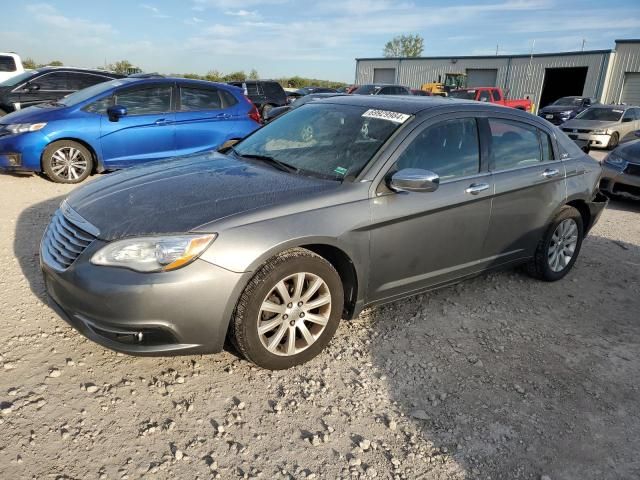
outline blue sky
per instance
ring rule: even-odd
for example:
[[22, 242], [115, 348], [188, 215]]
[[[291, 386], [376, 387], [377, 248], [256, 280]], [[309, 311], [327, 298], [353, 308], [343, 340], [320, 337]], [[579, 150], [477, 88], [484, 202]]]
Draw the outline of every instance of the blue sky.
[[424, 55], [494, 55], [498, 44], [500, 53], [528, 53], [535, 39], [535, 52], [578, 50], [584, 38], [588, 49], [609, 49], [614, 47], [614, 39], [640, 37], [640, 2], [633, 0], [583, 1], [509, 0], [447, 2], [439, 1], [341, 0], [298, 1], [280, 0], [115, 0], [105, 1], [51, 0], [44, 2], [24, 0], [19, 2], [8, 2], [2, 6], [3, 27], [0, 31], [0, 51], [13, 51], [42, 63], [55, 59], [77, 66], [96, 66], [126, 58], [144, 70], [166, 73], [202, 73], [214, 69], [226, 72], [256, 68], [263, 77], [298, 75], [351, 82], [354, 76], [356, 57], [381, 56], [384, 43], [393, 36], [404, 33], [418, 33], [425, 38]]

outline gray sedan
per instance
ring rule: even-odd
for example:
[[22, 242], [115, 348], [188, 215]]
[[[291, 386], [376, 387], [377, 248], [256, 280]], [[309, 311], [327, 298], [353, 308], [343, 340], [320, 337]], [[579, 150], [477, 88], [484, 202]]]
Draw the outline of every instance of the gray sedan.
[[[640, 139], [620, 146], [610, 153], [605, 159], [603, 165], [603, 173], [600, 185], [601, 190], [608, 195], [615, 195], [640, 200]], [[640, 130], [635, 133], [636, 138], [640, 137]]]
[[591, 147], [614, 149], [620, 143], [634, 139], [634, 132], [640, 128], [640, 107], [621, 105], [596, 105], [580, 113], [575, 118], [564, 123], [561, 128], [570, 138], [580, 143], [584, 143]]
[[365, 308], [454, 283], [488, 270], [524, 264], [533, 277], [551, 282], [563, 278], [576, 261], [585, 235], [598, 219], [606, 202], [596, 189], [602, 168], [556, 128], [533, 115], [492, 105], [441, 98], [347, 96], [310, 103], [268, 124], [223, 153], [211, 152], [158, 163], [113, 174], [75, 190], [54, 215], [43, 237], [40, 256], [48, 293], [63, 316], [86, 336], [113, 350], [140, 355], [219, 352], [228, 336], [244, 357], [268, 369], [287, 368], [313, 358], [328, 344], [341, 319], [354, 318]]

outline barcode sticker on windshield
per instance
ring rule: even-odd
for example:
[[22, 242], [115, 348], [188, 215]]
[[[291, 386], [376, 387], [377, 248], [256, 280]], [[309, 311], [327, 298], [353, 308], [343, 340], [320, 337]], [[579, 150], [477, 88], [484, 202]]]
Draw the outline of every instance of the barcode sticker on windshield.
[[362, 114], [362, 117], [374, 118], [376, 119], [387, 120], [392, 122], [401, 124], [410, 118], [410, 115], [397, 112], [388, 111], [372, 109], [370, 109]]

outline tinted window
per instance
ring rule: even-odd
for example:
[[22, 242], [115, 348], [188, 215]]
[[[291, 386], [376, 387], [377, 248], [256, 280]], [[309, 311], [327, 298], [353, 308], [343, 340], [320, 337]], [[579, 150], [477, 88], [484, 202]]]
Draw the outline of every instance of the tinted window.
[[626, 110], [623, 116], [623, 119], [630, 119], [635, 120], [636, 116], [635, 118], [634, 109], [629, 109], [627, 110]]
[[494, 119], [489, 119], [489, 123], [491, 131], [492, 141], [491, 147], [493, 164], [493, 170], [500, 170], [525, 166], [541, 162], [541, 150], [538, 135], [538, 130], [534, 127], [518, 122]]
[[542, 148], [542, 161], [551, 161], [555, 159], [554, 156], [551, 138], [549, 135], [539, 130], [540, 139]]
[[492, 94], [494, 101], [500, 101], [501, 99], [499, 89], [498, 91], [497, 89], [492, 91]]
[[16, 64], [14, 58], [10, 56], [0, 56], [0, 72], [15, 72], [16, 70]]
[[184, 87], [180, 87], [180, 94], [181, 106], [180, 110], [184, 111], [205, 110], [213, 110], [223, 108], [222, 101], [217, 89], [200, 89]]
[[621, 117], [625, 110], [620, 108], [602, 107], [592, 107], [579, 114], [574, 118], [579, 119], [585, 120], [604, 121], [618, 121]]
[[280, 95], [284, 92], [283, 91], [282, 87], [278, 84], [274, 82], [264, 82], [263, 87], [265, 94], [272, 95]]
[[436, 173], [444, 180], [471, 175], [478, 173], [480, 161], [477, 125], [475, 119], [455, 119], [428, 127], [413, 140], [399, 158], [396, 164], [398, 169], [409, 168], [418, 168], [432, 171]]
[[41, 90], [53, 90], [62, 91], [69, 90], [68, 85], [68, 76], [67, 72], [51, 72], [53, 73], [48, 73], [34, 79], [31, 83], [39, 86]]
[[92, 103], [84, 108], [84, 111], [91, 113], [104, 114], [106, 113], [108, 107], [113, 105], [113, 96], [109, 96]]
[[140, 88], [117, 92], [116, 103], [127, 108], [127, 115], [135, 115], [152, 114], [166, 112], [171, 110], [171, 86], [157, 86], [159, 87]]
[[364, 85], [355, 89], [352, 93], [355, 94], [369, 95], [374, 93], [376, 89], [376, 85]]
[[480, 92], [478, 100], [482, 102], [490, 102], [491, 98], [490, 97], [490, 92], [485, 90]]
[[257, 83], [248, 83], [246, 84], [248, 95], [251, 96], [255, 96], [260, 95], [262, 94], [262, 90]]
[[79, 90], [110, 80], [108, 78], [101, 76], [85, 73], [69, 73], [68, 88], [71, 90]]

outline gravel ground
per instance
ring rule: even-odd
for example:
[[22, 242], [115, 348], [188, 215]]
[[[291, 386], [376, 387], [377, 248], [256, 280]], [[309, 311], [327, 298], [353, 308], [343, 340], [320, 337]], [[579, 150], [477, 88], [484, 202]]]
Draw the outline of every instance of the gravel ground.
[[353, 322], [343, 322], [328, 350], [308, 364], [281, 373], [258, 370], [229, 351], [218, 355], [163, 358], [135, 358], [107, 351], [76, 333], [48, 307], [38, 267], [37, 245], [48, 219], [70, 187], [52, 184], [41, 177], [0, 176], [0, 331], [0, 478], [77, 479], [108, 478], [252, 478], [553, 479], [625, 479], [640, 478], [640, 203], [613, 201], [588, 239], [573, 271], [564, 280], [552, 284], [535, 281], [516, 270], [489, 274], [450, 288], [372, 309]]

